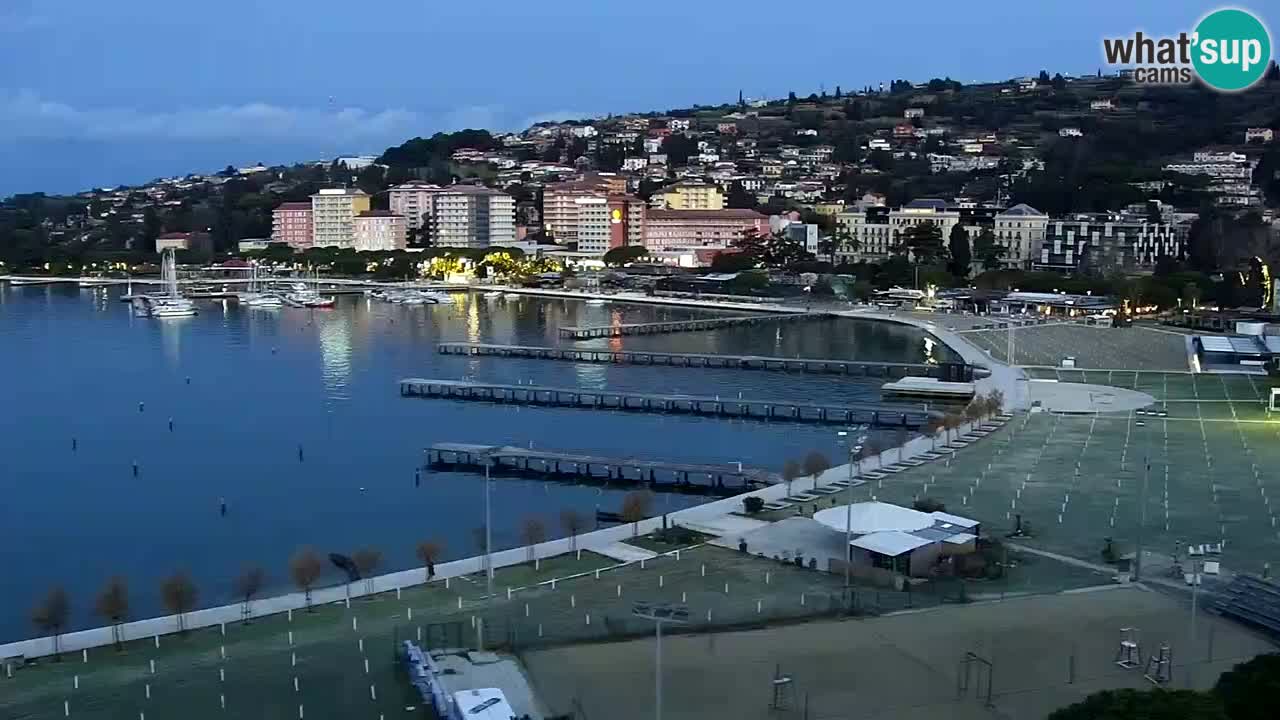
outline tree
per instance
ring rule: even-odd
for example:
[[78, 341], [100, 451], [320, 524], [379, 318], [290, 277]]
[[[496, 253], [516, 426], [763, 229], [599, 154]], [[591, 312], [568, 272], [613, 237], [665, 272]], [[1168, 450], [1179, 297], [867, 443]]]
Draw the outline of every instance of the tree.
[[242, 604], [241, 613], [244, 624], [248, 624], [251, 614], [251, 603], [253, 599], [262, 589], [266, 576], [265, 570], [259, 566], [251, 565], [245, 567], [234, 581], [234, 592], [236, 597], [240, 598]]
[[1274, 703], [1276, 697], [1280, 697], [1280, 653], [1267, 653], [1236, 665], [1219, 677], [1212, 692], [1222, 704], [1230, 720], [1270, 720], [1275, 714]]
[[189, 575], [184, 571], [179, 571], [162, 581], [160, 589], [162, 603], [176, 618], [177, 628], [180, 633], [185, 631], [185, 614], [195, 608], [198, 597], [197, 589]]
[[802, 464], [803, 473], [813, 478], [814, 486], [816, 489], [819, 476], [831, 468], [831, 464], [827, 457], [821, 453], [816, 451], [811, 451], [805, 457]]
[[758, 204], [755, 196], [748, 192], [744, 187], [741, 182], [736, 180], [730, 185], [725, 203], [727, 208], [736, 209], [754, 209]]
[[560, 514], [560, 522], [562, 529], [571, 537], [571, 549], [576, 551], [577, 547], [577, 535], [582, 532], [586, 525], [586, 519], [584, 515], [575, 509], [569, 508], [564, 508]]
[[111, 623], [113, 640], [117, 650], [122, 649], [123, 635], [121, 625], [128, 616], [129, 608], [129, 602], [127, 584], [122, 576], [112, 576], [97, 597], [95, 608], [96, 614]]
[[952, 438], [952, 433], [959, 429], [963, 423], [963, 419], [960, 414], [950, 413], [944, 417], [944, 428], [946, 432], [946, 438], [945, 442], [949, 444]]
[[523, 520], [521, 528], [521, 537], [526, 547], [529, 561], [537, 563], [537, 550], [536, 546], [546, 540], [546, 529], [543, 520], [536, 516], [528, 516]]
[[311, 593], [323, 570], [323, 564], [321, 558], [315, 550], [309, 547], [304, 547], [295, 553], [290, 562], [290, 574], [295, 585], [304, 592], [305, 605], [308, 612], [312, 612]]
[[927, 265], [936, 263], [942, 256], [944, 252], [940, 227], [932, 222], [927, 221], [918, 225], [911, 226], [902, 233], [898, 252], [903, 253], [909, 252], [917, 263]]
[[603, 255], [603, 262], [607, 265], [613, 267], [621, 267], [641, 259], [647, 257], [648, 253], [647, 249], [643, 246], [637, 245], [612, 248]]
[[352, 556], [352, 561], [364, 580], [366, 592], [371, 594], [374, 590], [374, 576], [382, 561], [382, 552], [372, 547], [366, 547], [357, 550]]
[[758, 261], [756, 257], [743, 252], [734, 252], [720, 251], [712, 258], [711, 271], [719, 273], [730, 273], [747, 271], [756, 268]]
[[442, 557], [443, 547], [442, 543], [434, 540], [425, 540], [418, 543], [415, 549], [415, 554], [424, 567], [424, 577], [425, 581], [430, 581], [434, 576], [434, 564]]
[[70, 609], [69, 597], [65, 589], [59, 586], [55, 586], [51, 589], [32, 611], [31, 620], [38, 630], [51, 638], [54, 654], [55, 662], [60, 661], [60, 636], [66, 627], [69, 619]]
[[983, 270], [996, 270], [1002, 266], [1002, 259], [1005, 253], [1005, 247], [998, 243], [993, 232], [988, 228], [983, 228], [973, 242], [972, 247], [972, 257], [978, 261]]
[[800, 463], [794, 460], [787, 460], [784, 464], [781, 475], [783, 481], [787, 483], [788, 488], [787, 492], [788, 496], [792, 494], [792, 485], [795, 479], [801, 476], [801, 470]]
[[1056, 90], [1062, 90], [1066, 88], [1066, 79], [1059, 73], [1055, 73], [1050, 82], [1051, 86]]
[[936, 417], [931, 415], [926, 422], [924, 429], [925, 434], [930, 438], [932, 451], [936, 451], [936, 441], [937, 435], [944, 427], [944, 423], [943, 418]]
[[950, 259], [948, 269], [952, 275], [959, 279], [967, 278], [970, 272], [972, 256], [968, 232], [962, 225], [956, 224], [951, 230], [949, 240], [949, 249]]
[[987, 410], [991, 416], [999, 415], [1004, 411], [1005, 397], [1002, 390], [995, 388], [990, 391], [986, 397], [987, 405]]
[[1082, 701], [1055, 711], [1048, 716], [1049, 720], [1228, 720], [1228, 716], [1216, 698], [1209, 694], [1194, 691], [1157, 689], [1146, 691], [1123, 689], [1102, 691], [1089, 696]]
[[624, 498], [620, 514], [623, 521], [633, 524], [633, 537], [638, 535], [638, 523], [649, 515], [652, 499], [651, 493], [641, 490], [628, 492]]
[[1199, 286], [1195, 282], [1189, 281], [1182, 287], [1181, 300], [1183, 306], [1192, 309], [1196, 308], [1199, 304], [1201, 293]]
[[926, 513], [939, 512], [945, 512], [946, 508], [945, 504], [931, 497], [925, 497], [914, 501], [912, 507], [917, 511]]

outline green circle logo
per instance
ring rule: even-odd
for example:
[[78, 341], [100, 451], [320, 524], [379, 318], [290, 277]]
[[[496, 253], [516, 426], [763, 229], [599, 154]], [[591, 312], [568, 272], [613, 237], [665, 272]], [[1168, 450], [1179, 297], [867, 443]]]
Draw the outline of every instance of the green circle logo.
[[1224, 91], [1235, 91], [1247, 89], [1264, 76], [1271, 59], [1271, 43], [1266, 27], [1253, 15], [1240, 9], [1220, 9], [1204, 17], [1196, 27], [1192, 57], [1193, 64], [1200, 78], [1212, 88]]

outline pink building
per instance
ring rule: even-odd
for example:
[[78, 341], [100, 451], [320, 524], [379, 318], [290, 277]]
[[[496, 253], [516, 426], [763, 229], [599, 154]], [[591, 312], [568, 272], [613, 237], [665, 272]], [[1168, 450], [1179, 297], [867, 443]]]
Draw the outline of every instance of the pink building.
[[354, 218], [354, 249], [358, 251], [380, 251], [403, 250], [407, 245], [407, 223], [405, 217], [383, 210], [372, 210], [361, 213]]
[[273, 212], [273, 220], [272, 241], [286, 243], [292, 248], [299, 250], [310, 248], [313, 244], [313, 225], [312, 204], [308, 202], [290, 202], [279, 205]]
[[769, 233], [768, 217], [749, 209], [727, 209], [723, 210], [648, 210], [644, 222], [644, 246], [650, 250], [661, 251], [686, 249], [693, 250], [711, 249], [720, 250], [729, 248], [734, 241], [741, 238], [748, 230], [764, 236]]

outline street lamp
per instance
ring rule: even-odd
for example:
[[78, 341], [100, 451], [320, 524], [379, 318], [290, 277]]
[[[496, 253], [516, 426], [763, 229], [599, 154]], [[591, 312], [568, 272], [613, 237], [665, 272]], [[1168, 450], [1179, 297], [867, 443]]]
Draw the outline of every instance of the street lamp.
[[662, 623], [684, 624], [688, 623], [688, 610], [686, 605], [670, 603], [651, 603], [647, 601], [638, 601], [633, 605], [632, 614], [637, 617], [653, 621], [655, 625], [655, 699], [654, 714], [655, 720], [661, 720], [663, 707], [662, 680]]
[[[845, 568], [845, 595], [847, 603], [851, 587], [851, 559], [849, 550], [852, 541], [851, 522], [854, 480], [854, 462], [858, 463], [858, 472], [860, 476], [860, 454], [868, 438], [868, 434], [862, 434], [857, 437], [856, 443], [849, 443], [849, 477], [847, 486], [846, 511], [846, 535], [842, 558]], [[839, 436], [848, 436], [847, 431], [839, 431]], [[867, 426], [860, 426], [859, 430], [865, 430]]]
[[491, 476], [490, 470], [492, 462], [492, 457], [488, 452], [481, 454], [484, 462], [484, 480], [483, 484], [484, 500], [485, 555], [486, 593], [488, 597], [493, 597], [493, 589], [494, 571], [492, 557], [491, 514], [491, 490], [490, 486]]

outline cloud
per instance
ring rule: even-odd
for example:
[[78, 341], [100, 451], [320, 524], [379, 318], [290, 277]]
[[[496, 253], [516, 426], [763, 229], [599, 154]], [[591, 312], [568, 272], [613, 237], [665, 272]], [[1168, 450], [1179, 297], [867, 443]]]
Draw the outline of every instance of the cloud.
[[370, 110], [354, 107], [336, 109], [284, 107], [261, 102], [159, 111], [122, 107], [81, 108], [46, 98], [30, 90], [11, 92], [0, 90], [0, 124], [11, 139], [65, 139], [105, 141], [139, 139], [184, 141], [271, 140], [318, 140], [352, 142], [409, 136], [421, 130], [423, 122], [417, 113], [403, 109]]

